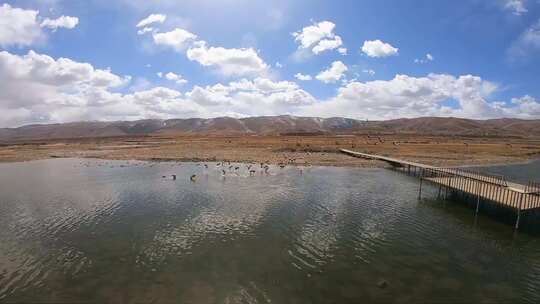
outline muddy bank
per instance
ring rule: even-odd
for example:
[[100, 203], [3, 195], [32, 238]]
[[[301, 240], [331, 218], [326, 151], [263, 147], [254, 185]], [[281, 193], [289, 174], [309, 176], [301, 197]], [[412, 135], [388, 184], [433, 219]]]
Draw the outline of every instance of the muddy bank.
[[384, 155], [437, 166], [464, 166], [519, 163], [540, 157], [540, 140], [517, 138], [467, 138], [435, 137], [412, 135], [387, 135], [378, 137], [358, 136], [234, 136], [162, 136], [134, 138], [108, 138], [60, 140], [4, 144], [0, 149], [0, 162], [12, 162], [39, 159], [72, 157], [123, 160], [176, 161], [189, 161], [200, 162], [221, 161], [280, 164], [364, 167], [383, 167], [386, 163], [351, 157], [338, 152], [341, 148], [368, 153]]

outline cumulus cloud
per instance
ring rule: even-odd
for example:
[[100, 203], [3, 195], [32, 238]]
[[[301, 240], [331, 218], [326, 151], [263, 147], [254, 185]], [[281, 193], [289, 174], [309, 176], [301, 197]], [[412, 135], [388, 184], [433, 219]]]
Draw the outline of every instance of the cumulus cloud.
[[305, 27], [301, 30], [292, 34], [295, 39], [295, 41], [299, 43], [299, 49], [310, 49], [313, 54], [318, 54], [328, 50], [338, 49], [341, 54], [346, 53], [346, 48], [339, 48], [343, 43], [341, 37], [334, 33], [335, 25], [333, 22], [327, 21], [324, 21]]
[[511, 12], [515, 15], [521, 15], [527, 13], [528, 11], [525, 5], [526, 0], [503, 0], [503, 8]]
[[171, 47], [177, 51], [182, 51], [186, 49], [190, 44], [194, 42], [197, 37], [198, 36], [181, 28], [177, 28], [173, 30], [168, 32], [153, 33], [153, 39], [155, 44], [164, 46]]
[[[303, 90], [295, 82], [281, 81], [277, 82], [262, 78], [251, 80], [244, 79], [224, 85], [220, 84], [204, 87], [195, 87], [185, 94], [185, 99], [205, 108], [209, 117], [220, 116], [228, 113], [236, 117], [285, 114], [319, 116], [325, 117], [340, 116], [355, 118], [386, 119], [425, 116], [452, 116], [483, 119], [488, 118], [505, 117], [540, 118], [540, 102], [529, 96], [513, 99], [511, 104], [487, 101], [498, 88], [496, 84], [472, 75], [455, 76], [443, 74], [430, 74], [425, 77], [414, 77], [406, 75], [398, 75], [394, 78], [386, 81], [380, 80], [364, 82], [352, 81], [340, 88], [336, 96], [325, 101], [319, 101]], [[446, 105], [449, 100], [457, 100], [457, 108]]]
[[389, 44], [377, 39], [378, 40], [366, 41], [365, 40], [361, 49], [367, 56], [372, 57], [386, 57], [398, 55], [399, 49], [394, 47]]
[[4, 4], [0, 6], [0, 46], [11, 46], [9, 45], [26, 46], [31, 45], [44, 39], [44, 35], [39, 25], [37, 18], [39, 12], [34, 10], [26, 10], [12, 7], [8, 4]]
[[[245, 79], [206, 87], [195, 86], [192, 90], [184, 93], [176, 90], [160, 87], [149, 87], [148, 81], [144, 86], [137, 86], [131, 94], [120, 94], [118, 89], [130, 83], [130, 77], [119, 76], [106, 69], [97, 69], [87, 63], [78, 62], [65, 58], [57, 59], [31, 51], [25, 55], [18, 55], [3, 51], [0, 55], [0, 112], [4, 114], [0, 116], [0, 126], [4, 127], [32, 123], [43, 123], [88, 120], [128, 120], [148, 118], [162, 118], [213, 117], [227, 115], [240, 116], [259, 115], [274, 115], [293, 112], [300, 107], [315, 103], [316, 99], [293, 82], [272, 80], [258, 77], [252, 80]], [[172, 81], [181, 81], [181, 76], [173, 73], [162, 74], [160, 76]]]
[[184, 79], [182, 75], [176, 74], [172, 72], [167, 72], [169, 73], [163, 74], [162, 72], [158, 72], [160, 73], [157, 73], [158, 77], [167, 79], [167, 80], [176, 82], [176, 83], [181, 85], [186, 83], [189, 82], [185, 79]]
[[67, 16], [62, 15], [62, 16], [56, 19], [54, 19], [46, 18], [40, 25], [41, 27], [45, 27], [51, 29], [55, 31], [59, 28], [63, 28], [72, 29], [76, 27], [79, 22], [79, 20], [77, 17]]
[[96, 86], [99, 87], [115, 87], [125, 84], [125, 79], [114, 74], [108, 70], [100, 69], [96, 69], [91, 65], [87, 63], [80, 63], [67, 58], [60, 58], [56, 60], [46, 55], [39, 54], [33, 51], [29, 51], [27, 55], [21, 56], [12, 54], [3, 50], [0, 54], [0, 74], [3, 80], [12, 81], [12, 80], [37, 82], [47, 85], [61, 86], [75, 84]]
[[[213, 86], [208, 86], [204, 88], [195, 86], [191, 92], [186, 93], [186, 97], [195, 103], [206, 106], [208, 110], [216, 116], [221, 116], [224, 113], [229, 113], [236, 117], [262, 115], [294, 114], [299, 108], [315, 104], [316, 100], [312, 95], [301, 89], [294, 82], [282, 81], [275, 82], [265, 78], [256, 78], [252, 80], [243, 79], [239, 81], [231, 82], [227, 85], [217, 84]], [[221, 115], [215, 115], [219, 112]]]
[[[328, 101], [319, 103], [308, 111], [309, 114], [322, 113], [332, 116], [360, 117], [374, 119], [390, 119], [404, 117], [433, 116], [453, 116], [474, 118], [503, 117], [506, 113], [486, 100], [497, 89], [496, 85], [477, 76], [465, 75], [457, 77], [443, 74], [430, 74], [426, 77], [414, 77], [406, 75], [396, 75], [392, 80], [379, 80], [364, 82], [351, 82], [339, 89], [337, 96]], [[450, 100], [458, 101], [459, 107], [455, 109], [445, 104]]]
[[[59, 119], [60, 113], [53, 111], [61, 107], [68, 112], [83, 105], [104, 104], [115, 95], [108, 90], [120, 87], [129, 82], [130, 78], [118, 76], [106, 69], [97, 69], [87, 63], [81, 63], [65, 58], [56, 59], [30, 51], [25, 55], [16, 55], [2, 50], [0, 54], [0, 112], [4, 113], [13, 112], [19, 113], [13, 117], [8, 115], [4, 119], [22, 122], [34, 122], [42, 120], [49, 121]], [[5, 124], [10, 122], [2, 121], [0, 124]]]
[[339, 61], [334, 61], [329, 69], [320, 72], [315, 78], [325, 83], [333, 83], [341, 79], [344, 75], [344, 74], [348, 69], [346, 65], [343, 62]]
[[187, 55], [188, 59], [195, 61], [204, 66], [216, 67], [223, 75], [230, 76], [256, 75], [260, 75], [265, 73], [269, 67], [259, 56], [257, 52], [252, 48], [234, 48], [212, 47], [207, 47], [206, 43], [202, 42], [197, 46], [187, 49]]
[[515, 116], [523, 118], [536, 118], [536, 119], [540, 117], [540, 101], [529, 95], [524, 96], [519, 98], [512, 98], [511, 103], [515, 106], [505, 109], [507, 115], [511, 116]]
[[294, 75], [295, 78], [302, 81], [307, 81], [312, 80], [312, 76], [311, 75], [301, 74], [303, 73], [298, 73]]
[[[336, 95], [326, 100], [318, 100], [293, 81], [276, 81], [262, 77], [234, 81], [205, 86], [195, 86], [186, 92], [162, 87], [153, 87], [147, 80], [143, 86], [131, 86], [131, 93], [122, 93], [131, 81], [130, 77], [120, 76], [107, 69], [98, 69], [87, 63], [79, 62], [66, 58], [54, 58], [31, 51], [24, 56], [2, 51], [0, 57], [0, 127], [10, 127], [31, 123], [44, 123], [89, 120], [130, 120], [148, 118], [175, 118], [232, 116], [236, 117], [285, 114], [323, 116], [342, 116], [356, 118], [385, 119], [404, 117], [433, 116], [452, 116], [474, 118], [514, 117], [529, 118], [540, 118], [540, 101], [531, 96], [522, 96], [507, 103], [489, 101], [498, 86], [477, 76], [469, 75], [456, 76], [443, 74], [430, 74], [424, 77], [397, 75], [392, 80], [378, 80], [363, 82], [352, 80], [340, 87]], [[161, 77], [174, 81], [183, 78], [175, 73], [161, 73]], [[456, 101], [458, 106], [450, 106], [448, 101]]]
[[37, 123], [60, 122], [86, 120], [124, 120], [148, 118], [163, 118], [197, 116], [205, 111], [200, 106], [188, 100], [182, 99], [182, 93], [174, 90], [158, 87], [137, 90], [131, 94], [122, 94], [115, 91], [129, 83], [131, 77], [121, 77], [106, 69], [97, 69], [87, 63], [82, 63], [64, 58], [56, 59], [30, 51], [27, 55], [22, 56], [0, 51], [0, 111], [9, 115], [0, 117], [0, 126], [13, 126], [29, 123]]
[[47, 35], [42, 30], [42, 28], [52, 29], [53, 32], [60, 28], [65, 28], [72, 29], [78, 24], [79, 20], [77, 17], [66, 16], [62, 16], [56, 19], [45, 18], [40, 24], [39, 19], [39, 11], [35, 10], [30, 10], [12, 7], [8, 4], [4, 4], [0, 6], [0, 46], [4, 47], [11, 46], [30, 46], [46, 41]]
[[177, 28], [172, 31], [163, 33], [159, 32], [153, 34], [154, 44], [171, 47], [177, 51], [182, 52], [186, 51], [186, 55], [189, 60], [197, 62], [203, 66], [215, 68], [218, 72], [226, 76], [262, 76], [268, 73], [270, 66], [261, 58], [256, 50], [252, 48], [229, 48], [208, 46], [206, 42], [202, 40], [197, 40], [197, 35], [180, 28]]
[[160, 14], [152, 14], [147, 17], [141, 20], [136, 26], [138, 28], [143, 28], [155, 23], [164, 23], [167, 17], [166, 15]]
[[[342, 45], [342, 41], [340, 37], [336, 36], [332, 39], [324, 39], [320, 41], [311, 49], [314, 54], [318, 54], [327, 50], [330, 50], [335, 49]], [[341, 51], [346, 53], [346, 49], [342, 48], [339, 49], [343, 50]]]

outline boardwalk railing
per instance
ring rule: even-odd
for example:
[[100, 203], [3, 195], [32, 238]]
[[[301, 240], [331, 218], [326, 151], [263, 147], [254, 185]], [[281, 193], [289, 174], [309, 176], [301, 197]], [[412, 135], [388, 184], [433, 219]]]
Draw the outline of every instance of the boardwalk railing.
[[448, 190], [475, 197], [477, 201], [476, 212], [478, 212], [480, 201], [485, 200], [493, 202], [500, 205], [517, 210], [516, 230], [518, 228], [521, 211], [528, 211], [536, 209], [540, 209], [540, 183], [535, 182], [531, 182], [525, 185], [507, 181], [505, 177], [501, 175], [482, 173], [471, 169], [455, 168], [442, 168], [398, 159], [384, 156], [363, 153], [342, 149], [341, 152], [352, 156], [388, 162], [399, 170], [413, 176], [418, 176], [420, 179], [419, 199], [421, 197], [422, 187], [422, 180], [429, 181], [439, 186], [439, 195], [443, 186]]
[[525, 190], [526, 193], [528, 193], [540, 195], [540, 183], [530, 181]]
[[498, 185], [506, 187], [509, 185], [503, 175], [483, 173], [482, 172], [469, 169], [455, 168], [438, 168], [435, 170], [440, 170], [451, 174], [473, 179], [484, 182]]
[[522, 210], [530, 210], [540, 208], [540, 189], [537, 184], [532, 183], [522, 191], [517, 188], [509, 187], [505, 179], [498, 176], [484, 176], [476, 174], [471, 174], [466, 170], [458, 170], [444, 168], [440, 169], [423, 169], [422, 178], [436, 184], [480, 198], [515, 209]]

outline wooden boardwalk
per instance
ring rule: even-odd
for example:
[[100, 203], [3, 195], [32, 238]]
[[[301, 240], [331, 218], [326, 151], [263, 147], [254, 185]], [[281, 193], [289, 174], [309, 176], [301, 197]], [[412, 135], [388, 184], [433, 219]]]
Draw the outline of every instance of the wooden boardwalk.
[[540, 209], [540, 184], [532, 182], [525, 185], [507, 181], [505, 177], [500, 175], [492, 175], [459, 168], [444, 168], [378, 155], [364, 153], [343, 149], [339, 151], [352, 156], [386, 162], [410, 175], [418, 176], [420, 179], [419, 197], [421, 197], [422, 181], [428, 181], [439, 186], [439, 196], [443, 187], [448, 190], [465, 195], [476, 198], [477, 202], [476, 211], [477, 212], [481, 200], [488, 201], [517, 211], [516, 229], [518, 228], [520, 215], [521, 211], [528, 211]]

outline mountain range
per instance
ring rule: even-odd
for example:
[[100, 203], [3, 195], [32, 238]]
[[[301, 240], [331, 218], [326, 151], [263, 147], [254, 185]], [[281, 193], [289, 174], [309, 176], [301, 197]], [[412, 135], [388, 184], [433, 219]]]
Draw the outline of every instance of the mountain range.
[[505, 136], [540, 137], [540, 120], [527, 120], [504, 118], [500, 119], [478, 120], [455, 118], [427, 117], [378, 121], [366, 121], [337, 117], [332, 118], [302, 117], [284, 115], [241, 118], [224, 117], [205, 119], [200, 118], [180, 119], [151, 119], [132, 121], [94, 122], [77, 122], [54, 124], [36, 124], [13, 128], [0, 128], [0, 142], [13, 141], [79, 138], [150, 135], [239, 135], [243, 134], [262, 135], [305, 135], [328, 134], [389, 133], [410, 133], [428, 135], [491, 136]]

